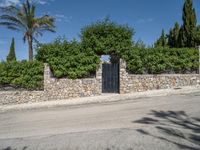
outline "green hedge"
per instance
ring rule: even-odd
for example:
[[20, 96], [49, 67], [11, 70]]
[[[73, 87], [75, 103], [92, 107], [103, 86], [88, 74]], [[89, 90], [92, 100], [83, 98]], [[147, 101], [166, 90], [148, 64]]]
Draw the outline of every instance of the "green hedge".
[[43, 64], [37, 61], [30, 62], [24, 61], [20, 61], [22, 62], [1, 62], [0, 65], [0, 86], [11, 86], [17, 88], [22, 88], [30, 90], [39, 90], [43, 89], [43, 75], [44, 69]]
[[123, 54], [123, 58], [127, 61], [127, 68], [131, 73], [138, 74], [150, 74], [171, 73], [184, 73], [182, 74], [189, 73], [193, 73], [197, 72], [199, 64], [199, 54], [198, 50], [194, 49], [183, 48], [179, 49], [171, 48], [151, 48], [143, 49], [133, 48], [128, 51], [127, 51]]
[[58, 39], [57, 40], [49, 44], [43, 44], [38, 46], [37, 51], [36, 59], [42, 62], [47, 63], [49, 64], [54, 76], [58, 78], [67, 77], [72, 79], [81, 78], [85, 77], [95, 72], [97, 67], [100, 62], [100, 58], [92, 51], [88, 51], [84, 50], [83, 49], [80, 43], [76, 42], [77, 41], [67, 42], [66, 40]]
[[[120, 55], [127, 63], [127, 69], [130, 73], [137, 74], [147, 74], [176, 73], [174, 74], [196, 73], [198, 69], [199, 63], [199, 55], [198, 50], [194, 49], [183, 48], [179, 49], [171, 48], [140, 48], [132, 47], [126, 50], [121, 51]], [[92, 72], [95, 72], [99, 64], [100, 60], [95, 51], [86, 49], [84, 47], [81, 43], [75, 42], [77, 41], [68, 42], [65, 40], [61, 40], [59, 39], [49, 44], [42, 44], [37, 48], [37, 52], [36, 59], [45, 63], [49, 63], [52, 71], [55, 77], [59, 78], [66, 77], [73, 79], [82, 78], [88, 75]]]
[[81, 43], [84, 49], [87, 50], [93, 51], [98, 55], [111, 55], [115, 54], [121, 57], [121, 54], [132, 46], [132, 38], [134, 34], [134, 29], [126, 25], [120, 25], [106, 18], [105, 20], [101, 21], [97, 21], [97, 22], [83, 28], [80, 35], [81, 39]]

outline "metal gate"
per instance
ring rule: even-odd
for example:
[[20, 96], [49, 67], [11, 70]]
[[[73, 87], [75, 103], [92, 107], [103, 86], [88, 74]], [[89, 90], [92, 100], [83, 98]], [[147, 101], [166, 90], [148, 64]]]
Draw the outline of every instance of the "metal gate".
[[102, 92], [105, 93], [119, 93], [119, 63], [115, 63], [113, 64], [102, 64], [102, 73], [103, 71], [102, 78]]

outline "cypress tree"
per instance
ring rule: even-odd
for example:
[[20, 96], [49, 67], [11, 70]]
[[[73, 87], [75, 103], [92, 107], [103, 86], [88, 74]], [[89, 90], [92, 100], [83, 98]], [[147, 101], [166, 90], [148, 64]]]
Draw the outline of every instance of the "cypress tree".
[[185, 0], [185, 2], [183, 8], [183, 13], [182, 17], [183, 23], [183, 37], [182, 41], [184, 42], [184, 46], [187, 47], [194, 47], [195, 45], [195, 40], [194, 36], [196, 28], [197, 21], [196, 17], [195, 8], [194, 10], [192, 0]]
[[7, 62], [16, 61], [15, 49], [15, 45], [14, 38], [12, 38], [12, 40], [9, 53], [7, 57]]
[[159, 39], [155, 42], [154, 47], [166, 47], [167, 43], [167, 38], [164, 30], [163, 28], [162, 33]]
[[168, 35], [168, 46], [171, 47], [169, 48], [174, 47], [173, 33], [173, 29], [170, 29], [170, 31]]
[[200, 25], [198, 25], [195, 33], [195, 46], [199, 46], [200, 44]]
[[185, 47], [185, 43], [186, 39], [184, 32], [183, 26], [182, 25], [179, 31], [178, 40], [177, 46], [180, 48]]
[[173, 30], [174, 40], [174, 47], [178, 47], [178, 39], [179, 35], [180, 27], [178, 23], [179, 22], [176, 22]]
[[176, 22], [173, 29], [170, 29], [170, 31], [168, 37], [168, 46], [171, 47], [178, 47], [178, 40], [180, 28], [178, 22]]

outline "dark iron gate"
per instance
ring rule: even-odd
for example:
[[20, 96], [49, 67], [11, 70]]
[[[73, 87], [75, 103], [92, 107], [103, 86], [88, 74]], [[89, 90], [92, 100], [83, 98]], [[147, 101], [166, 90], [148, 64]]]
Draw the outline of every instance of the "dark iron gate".
[[102, 92], [105, 93], [119, 93], [119, 63], [115, 63], [113, 64], [102, 64], [102, 73], [103, 71], [102, 78]]

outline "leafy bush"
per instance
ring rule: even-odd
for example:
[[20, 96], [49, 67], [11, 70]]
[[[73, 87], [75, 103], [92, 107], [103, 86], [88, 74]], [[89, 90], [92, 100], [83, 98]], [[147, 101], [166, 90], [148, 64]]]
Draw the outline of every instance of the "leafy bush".
[[121, 57], [124, 52], [131, 48], [132, 42], [132, 37], [134, 34], [134, 30], [131, 28], [125, 25], [119, 25], [113, 22], [108, 19], [103, 20], [105, 21], [99, 21], [82, 29], [81, 34], [81, 43], [84, 51], [93, 51], [95, 54], [100, 55], [115, 55], [115, 54]]
[[144, 49], [132, 48], [131, 50], [126, 52], [123, 56], [124, 58], [127, 62], [127, 69], [131, 72], [137, 74], [141, 74], [146, 73], [150, 74], [171, 73], [190, 73], [197, 72], [199, 64], [199, 54], [197, 50], [196, 49], [180, 48], [182, 49], [170, 48], [150, 48]]
[[136, 48], [132, 47], [132, 48], [124, 52], [122, 56], [122, 59], [126, 60], [127, 66], [127, 70], [132, 73], [138, 74], [142, 74], [144, 70], [143, 63], [141, 58], [140, 53], [142, 49], [138, 48]]
[[98, 64], [99, 64], [100, 60], [100, 58], [92, 51], [87, 51], [83, 50], [80, 44], [81, 43], [75, 42], [77, 41], [68, 42], [65, 40], [58, 39], [53, 42], [49, 44], [43, 44], [38, 46], [37, 51], [36, 59], [45, 63], [49, 64], [54, 76], [58, 78], [67, 77], [72, 79], [81, 78], [86, 76], [93, 72], [95, 72]]
[[79, 43], [75, 41], [67, 42], [66, 40], [58, 39], [51, 43], [47, 44], [42, 44], [38, 46], [36, 50], [37, 52], [36, 59], [41, 62], [48, 63], [54, 76], [58, 78], [67, 77], [72, 79], [81, 78], [89, 75], [90, 73], [95, 72], [100, 62], [100, 55], [107, 54], [114, 56], [114, 55], [122, 57], [124, 53], [130, 49], [132, 45], [132, 37], [134, 33], [133, 29], [127, 26], [119, 25], [115, 23], [110, 21], [108, 18], [103, 21], [99, 21], [82, 29], [81, 34], [81, 42]]
[[44, 67], [43, 69], [43, 64], [37, 61], [29, 62], [25, 61], [17, 62], [12, 61], [14, 62], [1, 62], [0, 65], [0, 85], [3, 86], [11, 86], [19, 88], [24, 88], [30, 90], [39, 90], [43, 88], [43, 73]]
[[119, 25], [110, 21], [108, 18], [103, 21], [99, 21], [82, 29], [81, 34], [81, 42], [79, 43], [75, 41], [69, 42], [65, 40], [58, 39], [53, 42], [49, 44], [42, 44], [37, 48], [37, 52], [36, 59], [49, 64], [54, 75], [54, 76], [59, 78], [66, 77], [73, 79], [80, 78], [84, 77], [95, 71], [100, 61], [99, 55], [104, 55], [106, 54], [111, 55], [114, 61], [119, 57], [127, 61], [127, 70], [132, 73], [137, 74], [149, 74], [172, 73], [191, 73], [196, 72], [199, 64], [198, 61], [198, 51], [194, 49], [182, 48], [184, 49], [156, 48], [145, 48], [145, 46], [139, 46], [135, 47], [132, 41], [132, 38], [134, 34], [134, 30], [127, 26]]

